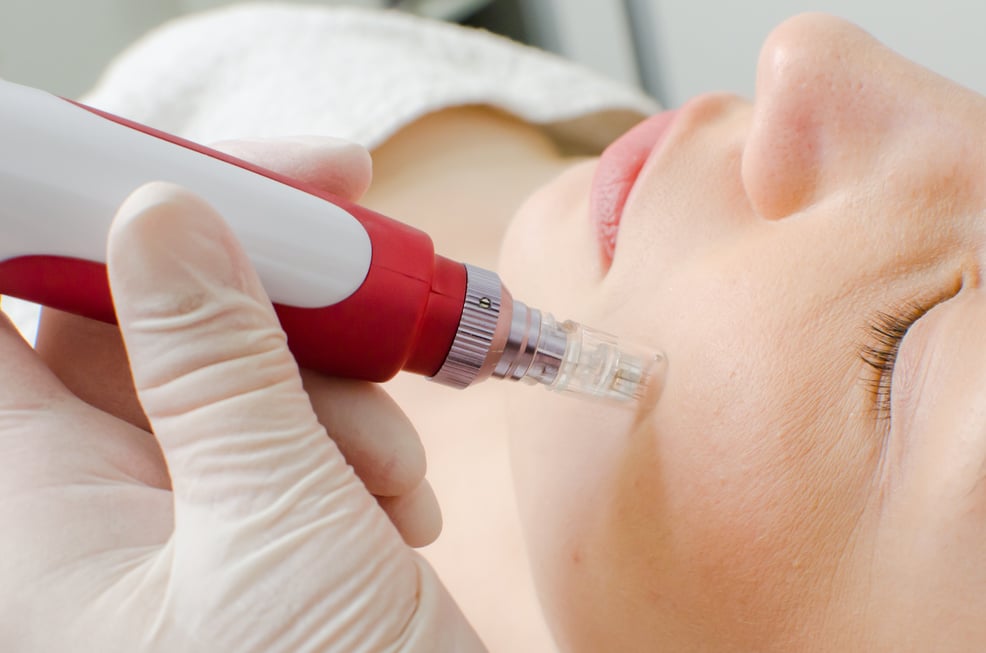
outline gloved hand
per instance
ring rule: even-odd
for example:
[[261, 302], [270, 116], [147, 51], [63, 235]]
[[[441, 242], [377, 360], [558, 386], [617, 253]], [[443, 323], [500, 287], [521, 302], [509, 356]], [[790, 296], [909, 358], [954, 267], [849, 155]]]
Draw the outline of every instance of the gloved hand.
[[270, 305], [251, 266], [224, 221], [199, 199], [176, 187], [155, 183], [138, 190], [122, 206], [109, 235], [108, 262], [110, 281], [138, 396], [154, 436], [83, 402], [67, 391], [6, 322], [0, 329], [0, 454], [5, 470], [0, 479], [0, 646], [4, 651], [131, 653], [217, 652], [296, 653], [303, 651], [469, 651], [483, 648], [429, 566], [406, 545], [319, 422]]
[[[425, 478], [425, 453], [411, 424], [381, 388], [375, 384], [330, 378], [304, 369], [302, 377], [317, 416], [354, 469], [391, 518], [409, 545], [422, 546], [431, 543], [441, 530], [441, 516], [436, 500]], [[119, 330], [114, 326], [47, 308], [43, 311], [36, 348], [45, 363], [74, 394], [96, 407], [146, 429], [149, 425], [134, 391], [130, 371]], [[372, 174], [369, 153], [358, 145], [337, 139], [309, 136], [270, 140], [234, 140], [214, 144], [215, 148], [355, 202], [368, 188]]]

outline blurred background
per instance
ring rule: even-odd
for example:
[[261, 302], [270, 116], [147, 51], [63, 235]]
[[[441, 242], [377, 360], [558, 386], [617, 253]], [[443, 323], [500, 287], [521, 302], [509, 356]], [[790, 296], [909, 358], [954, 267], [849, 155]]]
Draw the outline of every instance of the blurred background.
[[[615, 78], [639, 85], [670, 107], [704, 91], [725, 90], [752, 96], [756, 58], [760, 45], [770, 29], [786, 17], [806, 10], [821, 10], [851, 19], [904, 55], [979, 92], [986, 93], [986, 75], [981, 64], [986, 47], [980, 33], [986, 21], [986, 4], [977, 0], [819, 0], [812, 2], [798, 0], [487, 0], [301, 0], [306, 4], [387, 7], [481, 27], [562, 54]], [[114, 54], [152, 27], [177, 15], [234, 3], [230, 0], [0, 0], [0, 77], [72, 97], [85, 93]]]

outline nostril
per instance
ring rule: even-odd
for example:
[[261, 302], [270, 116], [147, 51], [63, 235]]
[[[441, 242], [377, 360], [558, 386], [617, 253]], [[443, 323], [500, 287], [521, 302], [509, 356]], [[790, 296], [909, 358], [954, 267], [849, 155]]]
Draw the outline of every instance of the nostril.
[[749, 140], [743, 155], [741, 168], [744, 187], [756, 212], [766, 219], [779, 219], [795, 214], [811, 203], [816, 195], [820, 170], [826, 147], [822, 124], [813, 110], [811, 100], [803, 94], [796, 93], [765, 108], [758, 106], [755, 112]]
[[874, 73], [866, 70], [866, 57], [875, 42], [859, 29], [840, 19], [822, 14], [802, 14], [786, 21], [770, 33], [762, 48], [757, 71], [756, 100], [752, 128], [742, 163], [743, 182], [754, 209], [767, 220], [792, 216], [815, 201], [832, 166], [844, 161], [845, 148], [864, 145], [854, 135], [865, 103], [860, 88], [862, 76]]

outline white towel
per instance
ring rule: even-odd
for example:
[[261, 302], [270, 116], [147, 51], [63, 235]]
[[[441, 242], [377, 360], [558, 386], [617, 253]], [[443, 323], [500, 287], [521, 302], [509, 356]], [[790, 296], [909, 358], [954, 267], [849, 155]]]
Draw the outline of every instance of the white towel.
[[[607, 79], [553, 55], [483, 31], [420, 18], [396, 11], [280, 4], [246, 4], [183, 17], [155, 29], [118, 56], [83, 102], [203, 144], [236, 137], [272, 137], [301, 134], [323, 134], [346, 138], [372, 148], [420, 116], [442, 108], [472, 104], [490, 105], [544, 127], [569, 150], [594, 154], [630, 126], [659, 108], [655, 101], [637, 90]], [[2, 306], [29, 341], [35, 341], [38, 307], [6, 297]]]
[[164, 25], [141, 39], [118, 58], [84, 102], [199, 142], [247, 136], [265, 137], [301, 133], [328, 134], [353, 140], [371, 148], [417, 117], [440, 108], [468, 104], [488, 104], [559, 132], [563, 138], [589, 150], [597, 150], [658, 106], [639, 90], [606, 79], [553, 55], [480, 30], [420, 18], [401, 12], [356, 8], [274, 4], [246, 4], [190, 16]]

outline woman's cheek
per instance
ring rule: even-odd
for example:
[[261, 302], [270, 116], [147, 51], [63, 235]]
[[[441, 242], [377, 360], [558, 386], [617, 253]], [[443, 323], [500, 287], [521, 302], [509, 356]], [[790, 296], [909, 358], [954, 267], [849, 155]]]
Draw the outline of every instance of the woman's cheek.
[[518, 389], [511, 407], [514, 476], [535, 579], [548, 619], [562, 646], [575, 650], [633, 650], [656, 637], [685, 642], [689, 634], [678, 630], [696, 622], [706, 623], [724, 638], [716, 647], [738, 639], [756, 647], [761, 629], [741, 625], [755, 623], [766, 611], [779, 615], [796, 600], [782, 579], [791, 577], [792, 552], [802, 552], [798, 564], [810, 569], [814, 563], [799, 538], [792, 514], [801, 514], [796, 498], [778, 490], [779, 474], [770, 473], [770, 463], [744, 443], [744, 426], [735, 422], [720, 431], [713, 420], [682, 412], [676, 420], [632, 419], [559, 397]]
[[[643, 479], [649, 462], [636, 454], [653, 447], [653, 441], [633, 433], [634, 412], [553, 394], [538, 388], [513, 388], [509, 409], [513, 471], [522, 519], [536, 583], [547, 615], [555, 633], [574, 650], [585, 650], [585, 641], [595, 642], [605, 650], [604, 634], [615, 623], [623, 623], [625, 611], [633, 604], [623, 601], [628, 596], [639, 596], [637, 589], [650, 581], [651, 572], [629, 562], [629, 570], [619, 560], [639, 559], [639, 545], [647, 540], [646, 532], [661, 523], [648, 511], [645, 517], [637, 508], [649, 505]], [[640, 479], [636, 506], [623, 506], [624, 492], [631, 476]], [[638, 458], [633, 472], [628, 470], [627, 458]], [[632, 524], [636, 532], [627, 533]]]

